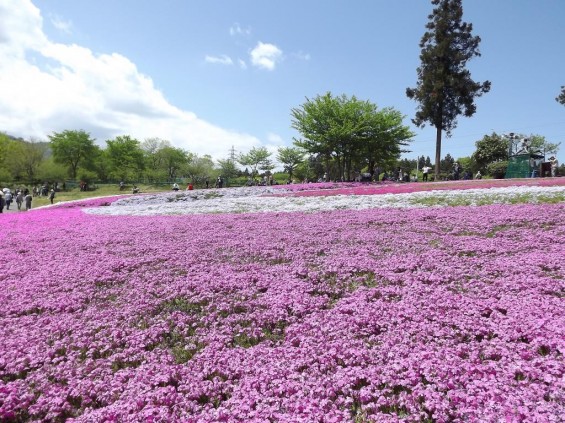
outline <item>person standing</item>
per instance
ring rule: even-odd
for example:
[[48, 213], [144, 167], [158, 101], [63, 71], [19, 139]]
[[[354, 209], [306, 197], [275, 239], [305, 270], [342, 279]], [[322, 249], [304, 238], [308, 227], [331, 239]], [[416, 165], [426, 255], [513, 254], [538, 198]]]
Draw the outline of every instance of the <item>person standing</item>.
[[453, 168], [453, 179], [455, 180], [459, 180], [459, 179], [461, 168], [458, 162], [455, 162]]
[[5, 199], [6, 209], [9, 210], [9, 208], [12, 202], [12, 195], [11, 191], [7, 191], [5, 194]]
[[18, 210], [21, 210], [22, 208], [22, 204], [24, 201], [24, 195], [21, 191], [17, 191], [19, 192], [16, 195], [16, 203], [18, 207]]
[[557, 175], [558, 161], [553, 155], [549, 160], [549, 161], [551, 165], [551, 176], [554, 177]]
[[55, 190], [53, 189], [51, 189], [49, 197], [51, 205], [52, 204], [53, 204], [55, 196]]
[[0, 213], [3, 213], [4, 206], [5, 202], [4, 193], [1, 189], [0, 192]]
[[32, 201], [32, 195], [29, 194], [29, 191], [25, 196], [25, 200], [26, 210], [30, 210], [31, 209]]
[[432, 168], [428, 166], [424, 166], [422, 169], [422, 181], [428, 181], [428, 176], [429, 172], [431, 169]]
[[15, 200], [19, 211], [21, 208], [24, 198], [22, 191], [18, 191], [16, 195], [16, 200]]

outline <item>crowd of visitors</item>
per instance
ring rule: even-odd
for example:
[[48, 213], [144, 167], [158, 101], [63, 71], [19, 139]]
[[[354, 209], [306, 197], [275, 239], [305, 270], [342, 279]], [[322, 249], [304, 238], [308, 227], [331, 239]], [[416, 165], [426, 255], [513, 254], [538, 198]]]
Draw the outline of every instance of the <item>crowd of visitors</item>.
[[[31, 209], [32, 200], [32, 196], [28, 188], [22, 189], [17, 189], [13, 192], [10, 188], [5, 188], [0, 191], [0, 213], [4, 213], [4, 207], [8, 211], [12, 205], [13, 202], [15, 201], [18, 210], [27, 210]], [[25, 202], [25, 209], [23, 207]]]

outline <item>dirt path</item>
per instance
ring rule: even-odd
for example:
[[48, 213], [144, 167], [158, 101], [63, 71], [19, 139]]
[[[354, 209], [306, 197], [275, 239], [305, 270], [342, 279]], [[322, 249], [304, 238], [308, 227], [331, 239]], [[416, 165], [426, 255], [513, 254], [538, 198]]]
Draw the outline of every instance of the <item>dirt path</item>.
[[13, 203], [10, 205], [10, 209], [6, 209], [6, 206], [4, 207], [2, 212], [5, 213], [9, 213], [26, 212], [25, 207], [23, 204], [21, 210], [18, 210], [17, 205], [18, 204]]

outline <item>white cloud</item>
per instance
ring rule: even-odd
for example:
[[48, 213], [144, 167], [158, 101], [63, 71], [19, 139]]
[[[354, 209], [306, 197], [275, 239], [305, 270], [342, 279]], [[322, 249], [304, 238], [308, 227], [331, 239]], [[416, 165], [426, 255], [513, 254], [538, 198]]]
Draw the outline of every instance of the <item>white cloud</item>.
[[245, 61], [241, 59], [238, 59], [238, 61], [240, 68], [245, 70], [246, 68], [247, 70], [247, 65]]
[[312, 58], [311, 57], [309, 53], [305, 53], [301, 51], [298, 52], [293, 54], [293, 56], [300, 60], [308, 61]]
[[235, 23], [230, 27], [229, 32], [231, 36], [238, 35], [245, 35], [247, 36], [251, 34], [251, 28], [247, 27], [248, 28], [242, 28], [239, 23]]
[[272, 144], [279, 145], [279, 146], [283, 144], [284, 144], [282, 137], [280, 135], [272, 133], [268, 133], [267, 136], [267, 141]]
[[126, 57], [117, 53], [95, 54], [84, 46], [55, 43], [47, 38], [42, 29], [43, 21], [39, 9], [32, 4], [31, 0], [3, 0], [0, 4], [0, 108], [0, 130], [12, 135], [28, 138], [33, 137], [44, 139], [54, 131], [58, 132], [67, 129], [83, 129], [90, 133], [102, 146], [104, 141], [119, 135], [128, 134], [140, 140], [151, 137], [170, 140], [172, 144], [199, 154], [209, 154], [216, 158], [224, 157], [231, 146], [244, 151], [261, 142], [253, 136], [223, 129], [197, 117], [194, 113], [180, 109], [169, 103], [160, 91], [156, 89], [151, 78], [139, 72], [135, 64]]
[[218, 64], [227, 65], [232, 65], [233, 63], [232, 59], [228, 56], [226, 55], [216, 56], [212, 56], [206, 55], [204, 60], [208, 63]]
[[281, 61], [282, 57], [282, 51], [275, 45], [267, 43], [258, 42], [257, 46], [250, 52], [251, 59], [251, 63], [255, 66], [261, 68], [269, 70], [274, 70], [277, 63]]
[[54, 15], [52, 15], [50, 19], [53, 26], [59, 30], [60, 31], [69, 34], [72, 32], [72, 22], [63, 20], [60, 16]]

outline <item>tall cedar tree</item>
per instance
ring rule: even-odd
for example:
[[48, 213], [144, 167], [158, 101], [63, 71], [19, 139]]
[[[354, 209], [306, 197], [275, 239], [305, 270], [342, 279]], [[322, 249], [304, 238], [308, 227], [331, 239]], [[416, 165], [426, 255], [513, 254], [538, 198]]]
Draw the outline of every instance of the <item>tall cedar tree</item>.
[[478, 47], [481, 37], [471, 35], [473, 24], [462, 22], [463, 9], [461, 0], [432, 0], [432, 4], [436, 6], [428, 17], [427, 29], [420, 42], [421, 53], [420, 55], [421, 65], [417, 68], [418, 80], [416, 88], [407, 88], [406, 93], [409, 98], [416, 100], [419, 104], [413, 123], [419, 127], [423, 127], [427, 121], [436, 128], [435, 178], [438, 179], [440, 171], [442, 130], [450, 138], [452, 130], [457, 127], [457, 116], [462, 114], [469, 118], [477, 111], [473, 100], [490, 90], [491, 82], [478, 83], [472, 80], [470, 73], [466, 68], [467, 62], [475, 56], [481, 56]]

